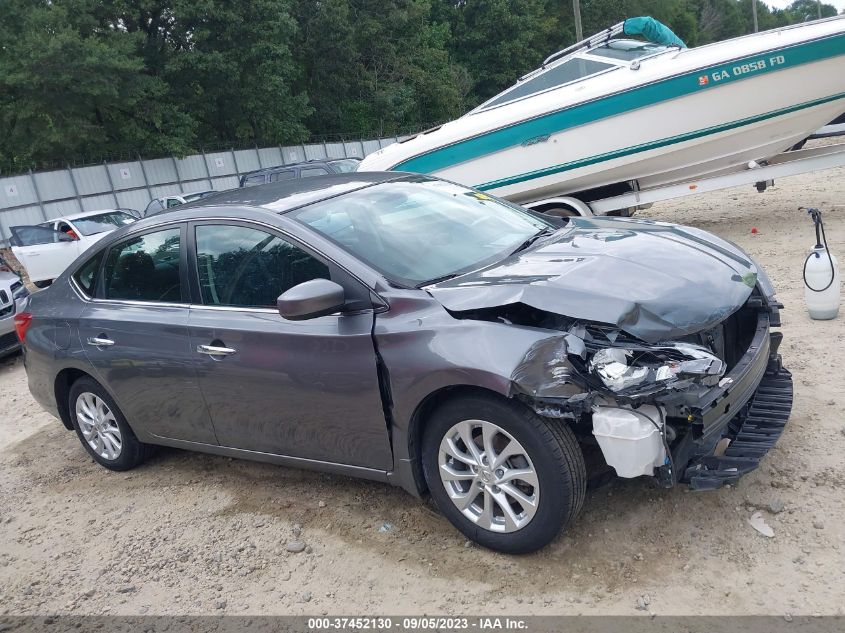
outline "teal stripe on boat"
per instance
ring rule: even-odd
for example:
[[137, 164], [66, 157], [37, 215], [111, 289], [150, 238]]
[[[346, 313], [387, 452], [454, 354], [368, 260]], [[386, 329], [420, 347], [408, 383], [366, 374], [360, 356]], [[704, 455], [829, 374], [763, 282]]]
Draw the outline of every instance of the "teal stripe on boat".
[[578, 168], [621, 157], [667, 146], [733, 129], [800, 110], [845, 98], [845, 92], [831, 97], [825, 98], [751, 117], [726, 124], [707, 128], [686, 134], [679, 135], [610, 152], [547, 168], [473, 186], [480, 190], [490, 190]]
[[[542, 136], [556, 133], [640, 108], [714, 88], [733, 82], [845, 54], [845, 33], [755, 55], [730, 62], [696, 70], [535, 118], [524, 121], [440, 148], [399, 163], [392, 170], [432, 173], [457, 164], [519, 145], [526, 141]], [[733, 69], [761, 61], [765, 63], [763, 68], [737, 75], [733, 75]], [[698, 82], [703, 75], [709, 78], [705, 86]], [[718, 80], [713, 79], [717, 75], [725, 78]]]

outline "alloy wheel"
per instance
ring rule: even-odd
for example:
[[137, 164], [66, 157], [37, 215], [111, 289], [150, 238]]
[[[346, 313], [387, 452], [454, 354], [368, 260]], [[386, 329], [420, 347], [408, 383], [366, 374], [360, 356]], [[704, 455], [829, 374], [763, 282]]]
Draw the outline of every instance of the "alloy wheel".
[[496, 424], [481, 420], [464, 420], [451, 427], [441, 441], [438, 458], [438, 469], [441, 480], [451, 500], [463, 515], [482, 528], [499, 533], [510, 533], [524, 528], [536, 514], [540, 492], [538, 478], [532, 462], [523, 446], [512, 436]]
[[120, 455], [122, 447], [122, 436], [114, 414], [104, 400], [95, 394], [88, 392], [83, 392], [77, 398], [75, 408], [76, 416], [80, 430], [85, 440], [94, 452], [102, 458], [111, 461], [117, 459]]

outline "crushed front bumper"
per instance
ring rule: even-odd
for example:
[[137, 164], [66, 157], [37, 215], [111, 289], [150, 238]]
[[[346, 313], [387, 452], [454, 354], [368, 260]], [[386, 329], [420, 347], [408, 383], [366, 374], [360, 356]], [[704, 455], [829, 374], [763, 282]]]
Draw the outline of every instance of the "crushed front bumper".
[[783, 368], [778, 350], [783, 335], [770, 331], [770, 313], [762, 309], [758, 314], [755, 332], [748, 350], [722, 382], [686, 409], [701, 431], [688, 433], [672, 450], [673, 467], [668, 473], [663, 466], [657, 474], [658, 481], [667, 487], [679, 483], [688, 483], [691, 490], [711, 490], [736, 483], [741, 476], [756, 468], [765, 454], [775, 445], [785, 427], [791, 412], [793, 397], [793, 386], [791, 374]]
[[721, 455], [709, 454], [696, 459], [685, 468], [681, 481], [688, 483], [691, 490], [713, 490], [728, 484], [735, 484], [741, 476], [756, 468], [765, 454], [775, 445], [785, 428], [791, 412], [793, 399], [793, 384], [790, 372], [781, 367], [779, 357], [771, 361], [753, 397], [731, 421], [716, 446], [721, 446], [725, 437], [731, 442]]

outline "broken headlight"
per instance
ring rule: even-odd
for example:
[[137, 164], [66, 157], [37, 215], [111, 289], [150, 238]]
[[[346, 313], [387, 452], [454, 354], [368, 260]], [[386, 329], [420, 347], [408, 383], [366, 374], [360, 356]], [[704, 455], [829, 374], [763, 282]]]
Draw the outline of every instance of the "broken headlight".
[[725, 373], [726, 367], [724, 362], [704, 347], [682, 343], [668, 343], [649, 348], [633, 347], [629, 348], [615, 347], [600, 349], [593, 354], [588, 365], [590, 372], [601, 380], [604, 385], [613, 392], [637, 391], [642, 388], [679, 386], [693, 382], [708, 385], [716, 385]]

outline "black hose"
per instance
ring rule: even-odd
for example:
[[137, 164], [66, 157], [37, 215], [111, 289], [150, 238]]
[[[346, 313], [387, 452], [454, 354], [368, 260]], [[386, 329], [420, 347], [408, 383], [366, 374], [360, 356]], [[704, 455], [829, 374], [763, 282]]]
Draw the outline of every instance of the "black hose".
[[[831, 278], [828, 284], [824, 287], [820, 289], [813, 288], [808, 282], [806, 276], [806, 270], [807, 264], [813, 256], [819, 256], [815, 250], [806, 257], [802, 273], [804, 282], [806, 287], [813, 292], [819, 293], [825, 291], [832, 286], [836, 276], [835, 267], [833, 263], [832, 258], [826, 239], [823, 223], [820, 212], [816, 209], [806, 209], [810, 213], [816, 225], [817, 241], [816, 249], [823, 244], [830, 263], [831, 274]], [[821, 235], [822, 242], [819, 242], [819, 231]]]

